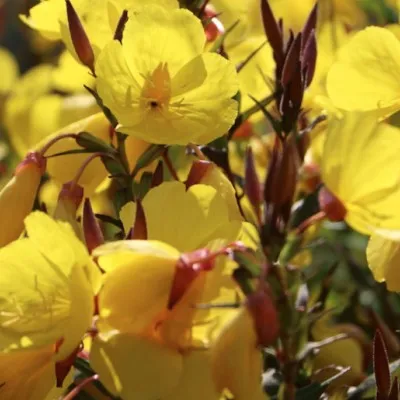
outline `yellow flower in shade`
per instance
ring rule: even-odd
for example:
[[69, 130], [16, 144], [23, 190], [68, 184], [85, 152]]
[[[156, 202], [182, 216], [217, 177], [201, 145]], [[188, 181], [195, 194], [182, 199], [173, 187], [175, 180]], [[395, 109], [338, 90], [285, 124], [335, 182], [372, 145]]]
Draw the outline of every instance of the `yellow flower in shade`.
[[227, 389], [230, 391], [236, 400], [267, 400], [268, 396], [263, 391], [261, 385], [261, 374], [263, 370], [263, 360], [261, 352], [257, 347], [258, 343], [252, 315], [247, 308], [243, 307], [237, 312], [233, 313], [228, 321], [221, 330], [211, 347], [212, 358], [213, 362], [213, 373], [216, 380], [217, 386], [220, 390]]
[[[26, 217], [25, 224], [28, 237], [13, 242], [0, 250], [0, 258], [3, 272], [0, 278], [0, 365], [7, 364], [7, 368], [0, 368], [0, 397], [7, 399], [26, 399], [27, 390], [31, 388], [33, 399], [43, 399], [45, 393], [55, 386], [57, 376], [55, 368], [57, 362], [61, 362], [76, 351], [86, 331], [90, 328], [94, 309], [94, 296], [99, 288], [100, 278], [98, 269], [92, 262], [85, 247], [77, 238], [68, 224], [55, 221], [41, 212], [35, 212]], [[11, 397], [3, 397], [3, 391]]]
[[355, 35], [342, 49], [339, 53], [338, 58], [329, 71], [327, 79], [327, 90], [330, 98], [335, 106], [347, 110], [356, 110], [361, 111], [378, 110], [380, 116], [385, 117], [400, 109], [400, 43], [394, 34], [385, 28], [375, 27], [369, 27]]
[[352, 228], [364, 234], [369, 234], [377, 229], [400, 230], [400, 161], [398, 156], [400, 149], [400, 129], [384, 123], [378, 123], [376, 112], [346, 112], [341, 116], [330, 116], [326, 136], [321, 163], [321, 170], [322, 180], [328, 190], [324, 189], [320, 193], [320, 199], [329, 207], [331, 193], [340, 200], [345, 209], [339, 213]]
[[0, 218], [4, 227], [0, 231], [0, 247], [4, 246], [16, 239], [22, 234], [24, 227], [24, 219], [32, 210], [38, 189], [40, 184], [41, 178], [45, 171], [46, 164], [45, 159], [36, 153], [31, 153], [17, 167], [14, 175], [8, 183], [3, 188], [0, 193]]
[[[189, 260], [201, 259], [204, 250], [184, 255], [174, 248], [161, 242], [132, 240], [110, 243], [97, 248], [94, 253], [105, 272], [102, 289], [99, 294], [100, 318], [98, 324], [100, 335], [95, 338], [91, 352], [91, 362], [108, 389], [124, 398], [142, 400], [155, 398], [165, 400], [203, 399], [216, 400], [220, 398], [212, 375], [210, 354], [208, 350], [208, 337], [204, 335], [204, 325], [217, 330], [225, 312], [220, 309], [198, 310], [194, 305], [202, 303], [234, 302], [237, 295], [235, 284], [231, 278], [232, 267], [223, 255], [212, 266], [199, 260], [193, 270]], [[214, 248], [220, 248], [220, 244], [214, 243]], [[138, 366], [133, 372], [132, 365]], [[198, 326], [201, 334], [196, 334]], [[158, 377], [155, 383], [154, 374]], [[183, 262], [185, 258], [189, 263]]]
[[[203, 184], [196, 184], [187, 189], [183, 183], [177, 182], [166, 182], [150, 190], [143, 200], [142, 205], [144, 209], [148, 239], [162, 241], [171, 245], [183, 252], [196, 250], [205, 246], [212, 240], [221, 238], [231, 242], [237, 240], [243, 240], [247, 242], [247, 232], [252, 232], [253, 227], [238, 216], [236, 203], [231, 209], [222, 195], [211, 185]], [[120, 215], [127, 234], [132, 228], [136, 213], [136, 203], [129, 203], [122, 208]]]
[[368, 263], [375, 279], [379, 282], [386, 282], [387, 290], [400, 292], [400, 271], [399, 267], [400, 257], [400, 242], [397, 240], [392, 240], [378, 234], [375, 234], [370, 237], [366, 252]]
[[19, 69], [18, 64], [15, 58], [12, 53], [7, 50], [3, 48], [0, 48], [0, 62], [2, 73], [2, 78], [0, 81], [0, 95], [4, 95], [8, 93], [12, 88], [18, 77], [19, 73]]
[[190, 142], [205, 144], [226, 133], [232, 125], [237, 115], [237, 102], [231, 98], [238, 92], [237, 76], [234, 65], [216, 53], [204, 53], [205, 36], [201, 21], [188, 11], [183, 9], [168, 9], [155, 5], [142, 8], [131, 13], [125, 27], [122, 42], [115, 40], [106, 45], [98, 57], [96, 65], [97, 81], [97, 90], [105, 105], [113, 112], [119, 123], [118, 129], [122, 132], [153, 143], [176, 144], [185, 145]]
[[366, 335], [360, 328], [352, 324], [332, 324], [329, 320], [329, 314], [315, 322], [310, 331], [314, 341], [321, 341], [339, 334], [348, 334], [349, 338], [343, 339], [321, 347], [312, 362], [313, 370], [315, 374], [315, 379], [320, 382], [324, 381], [338, 373], [338, 370], [328, 367], [335, 366], [344, 368], [351, 367], [344, 375], [333, 381], [330, 388], [339, 388], [344, 385], [355, 386], [364, 380], [364, 348], [369, 348], [370, 344]]
[[[39, 143], [42, 139], [66, 125], [99, 111], [93, 97], [75, 91], [73, 96], [62, 96], [51, 92], [55, 90], [66, 90], [68, 85], [70, 89], [75, 85], [62, 83], [71, 78], [62, 67], [58, 68], [43, 64], [28, 71], [14, 86], [5, 104], [4, 113], [4, 121], [11, 143], [21, 158]], [[83, 91], [83, 82], [81, 86]]]

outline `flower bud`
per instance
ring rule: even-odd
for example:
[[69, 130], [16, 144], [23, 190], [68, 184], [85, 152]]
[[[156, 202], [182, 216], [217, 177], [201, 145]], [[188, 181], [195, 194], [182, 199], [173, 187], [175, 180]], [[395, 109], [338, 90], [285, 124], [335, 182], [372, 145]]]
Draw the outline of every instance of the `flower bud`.
[[71, 225], [78, 237], [82, 237], [82, 233], [76, 219], [78, 208], [82, 202], [84, 189], [74, 182], [69, 182], [62, 185], [59, 195], [56, 208], [54, 212], [54, 218], [60, 220], [68, 222]]
[[89, 253], [91, 253], [95, 248], [104, 243], [104, 237], [98, 222], [95, 216], [89, 199], [87, 197], [84, 203], [82, 219], [83, 228], [83, 232], [85, 240]]
[[254, 326], [257, 336], [259, 346], [266, 347], [272, 344], [278, 337], [280, 326], [277, 311], [270, 294], [263, 290], [259, 290], [247, 296], [247, 307], [253, 318]]
[[248, 147], [245, 158], [245, 177], [244, 190], [251, 204], [254, 208], [258, 216], [260, 217], [260, 208], [262, 201], [261, 186], [257, 175], [253, 153], [251, 147]]
[[70, 0], [66, 0], [66, 4], [69, 29], [73, 45], [76, 53], [81, 63], [90, 69], [93, 74], [94, 72], [94, 53], [88, 37], [86, 33], [79, 17]]
[[132, 228], [130, 234], [130, 239], [142, 240], [146, 240], [147, 238], [147, 226], [145, 214], [143, 207], [140, 201], [138, 199], [136, 202], [136, 209], [135, 220]]
[[328, 219], [335, 222], [343, 221], [345, 217], [347, 212], [346, 208], [339, 198], [336, 197], [329, 189], [324, 186], [320, 190], [318, 196], [319, 205], [321, 210], [325, 212]]
[[207, 249], [201, 249], [188, 253], [182, 254], [177, 263], [168, 303], [168, 308], [172, 309], [179, 301], [197, 276], [203, 271], [208, 271], [212, 269], [214, 264], [214, 259], [210, 259], [210, 251]]
[[38, 153], [29, 153], [23, 161], [17, 166], [14, 176], [0, 192], [0, 218], [2, 225], [0, 232], [0, 246], [4, 246], [16, 239], [20, 236], [24, 229], [24, 219], [32, 210], [41, 178], [45, 171], [46, 162], [45, 158]]

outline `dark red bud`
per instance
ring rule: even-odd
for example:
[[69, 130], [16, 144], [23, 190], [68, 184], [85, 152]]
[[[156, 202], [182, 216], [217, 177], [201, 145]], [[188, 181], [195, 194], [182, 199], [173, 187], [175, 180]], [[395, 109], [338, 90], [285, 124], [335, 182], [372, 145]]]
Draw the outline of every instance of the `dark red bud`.
[[302, 31], [302, 39], [303, 37], [302, 44], [302, 49], [304, 49], [307, 42], [313, 30], [314, 32], [316, 28], [318, 9], [318, 2], [317, 2], [310, 13]]
[[251, 147], [248, 147], [246, 152], [245, 161], [245, 174], [244, 191], [248, 198], [250, 202], [256, 211], [258, 216], [260, 214], [260, 207], [262, 200], [261, 188], [259, 179], [256, 171], [253, 153]]
[[398, 400], [399, 398], [399, 388], [398, 379], [397, 377], [398, 376], [394, 377], [390, 393], [389, 392], [388, 400]]
[[87, 248], [90, 253], [97, 247], [104, 243], [104, 237], [99, 224], [95, 216], [89, 199], [87, 197], [84, 203], [82, 219], [83, 229], [84, 236]]
[[132, 229], [130, 233], [130, 239], [139, 240], [147, 240], [147, 226], [145, 214], [141, 203], [138, 199], [136, 202], [136, 212], [134, 224]]
[[317, 55], [317, 44], [314, 30], [312, 31], [306, 44], [304, 49], [302, 62], [303, 70], [304, 77], [303, 78], [305, 86], [303, 87], [308, 87], [311, 83], [315, 72]]
[[193, 252], [182, 254], [177, 263], [168, 303], [168, 308], [171, 309], [174, 305], [178, 303], [193, 281], [194, 281], [201, 271], [208, 271], [212, 269], [214, 264], [214, 258], [210, 258], [210, 251], [207, 249], [200, 249]]
[[264, 198], [265, 202], [279, 208], [284, 207], [292, 202], [295, 191], [297, 179], [296, 156], [296, 150], [294, 146], [294, 141], [290, 138], [282, 143], [278, 138], [276, 138], [272, 152], [271, 160], [268, 169], [264, 189]]
[[282, 37], [281, 30], [278, 25], [274, 16], [268, 0], [261, 0], [261, 10], [264, 29], [269, 42], [273, 50], [274, 59], [277, 65], [277, 69], [280, 69], [283, 63], [283, 42]]
[[301, 42], [302, 39], [301, 34], [298, 34], [292, 43], [287, 53], [284, 64], [282, 72], [281, 81], [282, 85], [285, 86], [291, 81], [294, 74], [299, 61], [300, 60]]
[[247, 296], [247, 307], [253, 318], [254, 326], [258, 340], [258, 346], [267, 347], [275, 342], [279, 334], [280, 326], [277, 311], [273, 301], [269, 293], [263, 290], [259, 290]]
[[77, 13], [70, 0], [66, 0], [66, 4], [68, 21], [69, 29], [71, 36], [72, 42], [76, 53], [78, 57], [82, 64], [88, 67], [94, 75], [94, 63], [95, 59], [93, 50], [88, 37], [86, 33], [79, 17]]
[[344, 205], [339, 198], [336, 197], [329, 189], [324, 186], [320, 190], [318, 196], [319, 205], [321, 210], [325, 212], [327, 218], [332, 221], [336, 222], [343, 221], [346, 215], [347, 211]]
[[206, 160], [197, 160], [193, 162], [186, 181], [186, 188], [188, 188], [193, 185], [201, 183], [202, 180], [210, 170], [216, 166], [211, 162]]

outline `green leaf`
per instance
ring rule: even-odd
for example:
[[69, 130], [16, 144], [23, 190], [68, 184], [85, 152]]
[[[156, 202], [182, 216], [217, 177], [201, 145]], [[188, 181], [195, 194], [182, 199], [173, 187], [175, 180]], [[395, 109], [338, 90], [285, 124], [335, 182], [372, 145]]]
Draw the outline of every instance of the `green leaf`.
[[77, 136], [76, 141], [78, 145], [91, 152], [100, 152], [110, 154], [116, 154], [116, 150], [111, 146], [95, 136], [88, 132], [80, 132]]
[[147, 166], [152, 162], [161, 156], [164, 151], [165, 151], [166, 147], [167, 146], [163, 145], [152, 144], [141, 156], [137, 162], [134, 169], [132, 173], [132, 177], [135, 177], [138, 172], [143, 168]]
[[90, 154], [96, 152], [85, 149], [71, 149], [73, 150], [69, 150], [53, 154], [52, 154], [48, 156], [46, 154], [46, 158], [52, 158], [65, 155], [76, 154]]

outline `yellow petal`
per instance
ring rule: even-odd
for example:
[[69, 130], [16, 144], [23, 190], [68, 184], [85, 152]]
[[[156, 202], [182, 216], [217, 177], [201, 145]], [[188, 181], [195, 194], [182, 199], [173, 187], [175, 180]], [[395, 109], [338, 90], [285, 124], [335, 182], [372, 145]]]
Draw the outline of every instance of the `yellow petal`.
[[52, 360], [53, 352], [52, 346], [47, 347], [49, 348], [17, 352], [13, 352], [6, 354], [0, 354], [0, 396], [2, 400], [43, 400], [55, 386], [56, 382], [55, 369], [54, 361]]
[[212, 346], [211, 349], [213, 360], [213, 373], [219, 389], [228, 389], [237, 400], [257, 400], [267, 397], [263, 393], [261, 386], [262, 360], [261, 352], [257, 348], [257, 341], [255, 332], [253, 326], [253, 319], [246, 309], [242, 308], [239, 312], [235, 313], [233, 317], [224, 327]]
[[340, 52], [339, 59], [332, 67], [327, 78], [327, 86], [328, 94], [335, 106], [348, 110], [357, 110], [361, 111], [372, 110], [378, 110], [382, 116], [387, 116], [400, 108], [400, 43], [393, 33], [383, 28], [375, 27], [369, 27], [356, 34]]
[[[113, 242], [97, 248], [93, 253], [94, 257], [99, 257], [100, 266], [107, 270], [99, 297], [100, 314], [102, 321], [112, 328], [127, 332], [141, 332], [151, 326], [159, 316], [166, 309], [175, 272], [175, 267], [179, 254], [175, 249], [162, 243], [154, 241], [135, 241]], [[127, 301], [127, 294], [132, 294], [131, 300]]]
[[378, 282], [382, 282], [386, 281], [387, 289], [393, 291], [400, 291], [400, 272], [399, 268], [400, 258], [400, 242], [391, 240], [378, 235], [372, 235], [368, 243], [366, 254], [367, 256], [368, 264], [375, 278]]
[[194, 400], [219, 400], [221, 395], [217, 392], [211, 371], [211, 363], [209, 351], [203, 350], [193, 351], [183, 357], [183, 371], [178, 386], [168, 396], [162, 397], [162, 400], [185, 400], [189, 399]]
[[[155, 69], [160, 62], [167, 62], [171, 75], [175, 75], [184, 64], [200, 54], [203, 50], [205, 42], [205, 36], [203, 28], [199, 19], [194, 16], [190, 11], [183, 9], [168, 9], [155, 4], [136, 9], [129, 13], [129, 19], [125, 27], [123, 41], [123, 47], [126, 59], [130, 69], [133, 74], [147, 74]], [[140, 57], [132, 57], [131, 54], [140, 54]], [[175, 51], [179, 47], [179, 52]]]
[[[400, 171], [400, 161], [398, 157], [400, 149], [400, 130], [387, 124], [378, 123], [374, 112], [345, 112], [342, 118], [331, 117], [328, 123], [327, 136], [325, 142], [321, 169], [323, 182], [344, 204], [347, 209], [346, 221], [356, 230], [367, 234], [378, 228], [387, 229], [400, 229], [400, 215], [399, 211], [400, 191], [399, 181]], [[391, 171], [390, 175], [386, 171]]]
[[164, 398], [176, 388], [182, 375], [183, 364], [182, 355], [175, 351], [169, 349], [154, 341], [132, 335], [133, 336], [116, 333], [107, 338], [99, 336], [94, 340], [90, 356], [91, 364], [96, 371], [101, 376], [101, 380], [112, 393], [117, 394], [123, 398], [134, 400], [148, 400]]
[[213, 232], [219, 227], [228, 221], [228, 210], [222, 198], [212, 186], [200, 185], [195, 185], [191, 187], [186, 192], [185, 185], [179, 182], [166, 182], [148, 192], [143, 201], [143, 205], [146, 217], [148, 237], [154, 239], [166, 242], [183, 252], [191, 251], [203, 247], [212, 237]]

